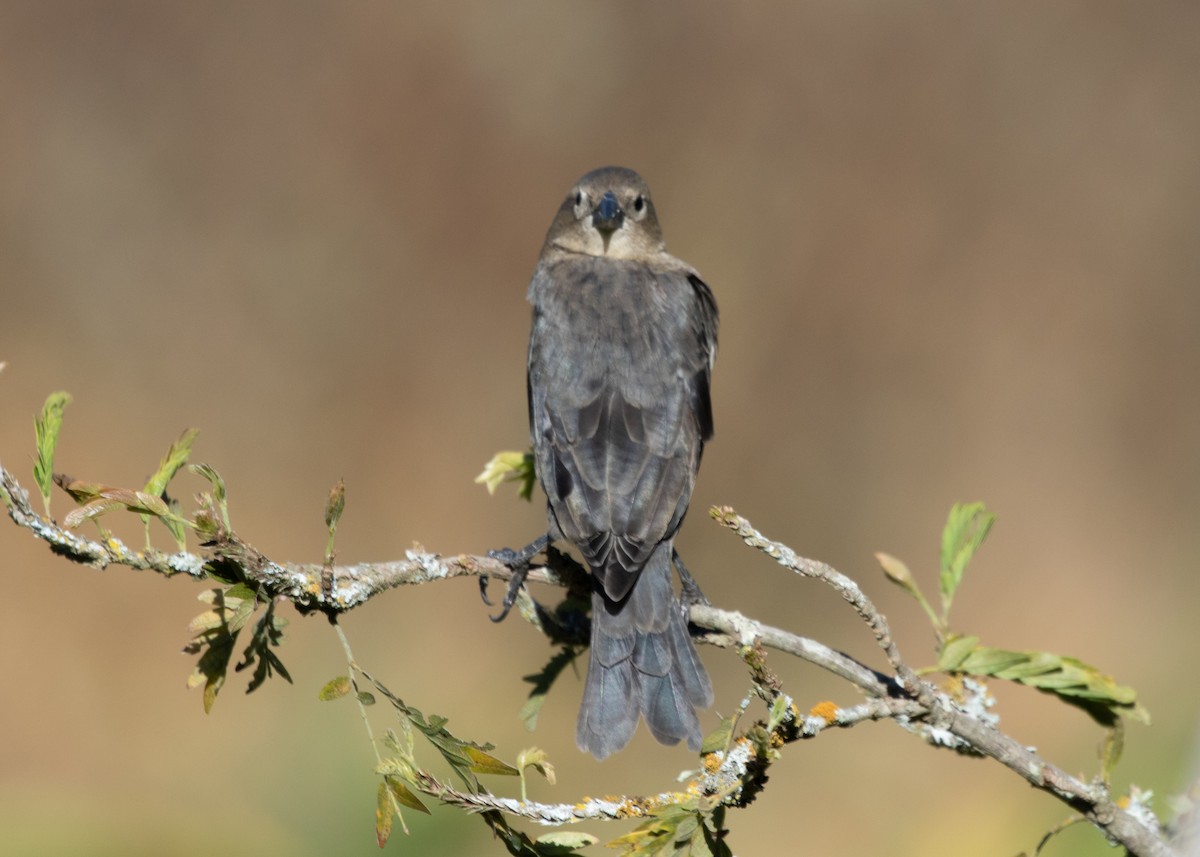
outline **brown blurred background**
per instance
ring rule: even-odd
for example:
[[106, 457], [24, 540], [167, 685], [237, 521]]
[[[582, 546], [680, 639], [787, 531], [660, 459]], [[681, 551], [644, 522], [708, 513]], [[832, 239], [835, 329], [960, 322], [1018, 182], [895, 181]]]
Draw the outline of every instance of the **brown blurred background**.
[[[224, 474], [238, 531], [275, 558], [320, 560], [324, 495], [340, 476], [349, 488], [338, 553], [343, 561], [395, 558], [415, 540], [444, 553], [522, 544], [544, 524], [542, 507], [488, 495], [471, 480], [494, 450], [525, 445], [526, 284], [551, 215], [578, 174], [610, 162], [638, 168], [653, 187], [671, 250], [698, 267], [715, 290], [723, 316], [715, 389], [716, 425], [681, 546], [712, 600], [879, 662], [868, 632], [830, 592], [782, 572], [706, 520], [709, 504], [731, 503], [767, 533], [858, 578], [892, 619], [903, 650], [917, 664], [933, 658], [928, 625], [915, 605], [880, 576], [871, 554], [882, 549], [906, 559], [933, 596], [939, 531], [951, 502], [984, 499], [1001, 517], [956, 602], [955, 626], [995, 644], [1077, 654], [1139, 689], [1156, 722], [1131, 728], [1117, 786], [1134, 781], [1164, 797], [1188, 781], [1200, 705], [1192, 664], [1197, 650], [1200, 315], [1200, 6], [1099, 3], [994, 9], [954, 4], [480, 3], [6, 3], [0, 14], [0, 361], [0, 458], [32, 488], [33, 415], [52, 389], [73, 392], [56, 468], [81, 478], [136, 487], [183, 428], [201, 427], [196, 456]], [[10, 854], [374, 854], [372, 757], [353, 706], [317, 702], [320, 685], [345, 669], [339, 646], [323, 620], [294, 618], [283, 654], [297, 684], [273, 683], [249, 698], [238, 676], [206, 717], [181, 653], [200, 586], [115, 568], [102, 574], [56, 560], [24, 531], [1, 525], [0, 839]], [[883, 723], [791, 747], [759, 803], [730, 817], [737, 854], [1013, 855], [1067, 813], [996, 765], [936, 751]], [[559, 767], [559, 786], [532, 785], [540, 800], [664, 788], [693, 758], [639, 735], [633, 748], [600, 766], [575, 751], [572, 738], [580, 682], [566, 676], [530, 736], [516, 714], [549, 648], [518, 618], [493, 626], [470, 580], [381, 597], [343, 622], [360, 660], [409, 701], [510, 758], [523, 746], [543, 745]], [[1093, 773], [1100, 732], [1081, 715], [1029, 690], [997, 687], [1004, 727], [1070, 771]], [[499, 854], [480, 825], [438, 810], [389, 848], [408, 854]], [[857, 696], [812, 669], [777, 656], [771, 661], [802, 705]], [[704, 650], [725, 713], [749, 687], [732, 655]], [[1047, 854], [1110, 854], [1097, 833], [1074, 827]], [[185, 498], [202, 486], [190, 475], [175, 487]], [[587, 825], [607, 840], [625, 828]]]

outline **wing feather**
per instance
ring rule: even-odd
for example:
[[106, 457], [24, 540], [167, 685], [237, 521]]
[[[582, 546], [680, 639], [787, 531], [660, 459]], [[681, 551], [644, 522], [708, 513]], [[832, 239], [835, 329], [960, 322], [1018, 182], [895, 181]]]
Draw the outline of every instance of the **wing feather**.
[[716, 340], [716, 309], [709, 288], [689, 269], [658, 270], [646, 264], [581, 257], [538, 268], [529, 292], [535, 307], [529, 366], [530, 416], [538, 471], [548, 497], [552, 523], [581, 549], [609, 598], [617, 602], [626, 596], [655, 547], [675, 533], [688, 507], [703, 446], [712, 433], [709, 381]]

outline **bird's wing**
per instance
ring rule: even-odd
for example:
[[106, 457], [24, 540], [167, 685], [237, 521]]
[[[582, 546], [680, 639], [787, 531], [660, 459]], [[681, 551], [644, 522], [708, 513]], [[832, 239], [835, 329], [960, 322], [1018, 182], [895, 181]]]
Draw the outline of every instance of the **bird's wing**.
[[716, 337], [716, 311], [709, 288], [689, 270], [655, 271], [645, 266], [606, 267], [591, 260], [534, 275], [550, 278], [536, 307], [530, 350], [530, 418], [538, 469], [555, 519], [564, 536], [578, 545], [612, 601], [623, 600], [655, 547], [676, 532], [689, 503], [703, 444], [712, 432], [709, 380]]

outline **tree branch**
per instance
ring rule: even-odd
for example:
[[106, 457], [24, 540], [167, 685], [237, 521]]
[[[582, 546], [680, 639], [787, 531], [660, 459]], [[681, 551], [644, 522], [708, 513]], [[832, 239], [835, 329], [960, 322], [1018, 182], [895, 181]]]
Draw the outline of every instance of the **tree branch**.
[[[167, 554], [152, 549], [134, 550], [112, 535], [101, 541], [89, 539], [39, 515], [31, 504], [27, 493], [8, 470], [0, 464], [0, 495], [13, 522], [47, 543], [53, 551], [73, 561], [102, 570], [110, 565], [122, 565], [138, 570], [151, 570], [169, 577], [182, 573], [196, 579], [205, 579], [207, 565], [229, 561], [243, 571], [246, 578], [262, 586], [267, 594], [294, 602], [301, 609], [318, 609], [331, 613], [343, 613], [361, 605], [382, 592], [399, 587], [465, 576], [488, 576], [508, 581], [513, 571], [496, 559], [463, 554], [447, 557], [427, 552], [420, 545], [406, 551], [405, 560], [333, 566], [331, 570], [320, 564], [277, 562], [266, 557], [231, 530], [219, 526], [214, 536], [203, 544], [207, 555], [182, 552]], [[532, 569], [527, 580], [565, 587], [570, 577], [545, 565]]]
[[[903, 660], [885, 619], [854, 581], [824, 563], [799, 557], [790, 547], [766, 538], [728, 506], [712, 510], [712, 516], [750, 545], [794, 572], [829, 584], [849, 603], [870, 630], [896, 676], [886, 676], [818, 642], [709, 605], [693, 605], [688, 616], [695, 626], [710, 632], [705, 641], [750, 652], [761, 645], [797, 656], [849, 682], [869, 699], [849, 709], [823, 704], [802, 716], [785, 696], [794, 726], [791, 739], [813, 737], [830, 726], [847, 727], [863, 721], [890, 719], [934, 744], [991, 758], [1084, 815], [1111, 839], [1139, 857], [1172, 857], [1175, 853], [1155, 827], [1117, 805], [1102, 782], [1084, 783], [995, 728], [979, 706], [958, 699], [921, 677]], [[150, 549], [134, 551], [112, 536], [89, 540], [37, 514], [17, 480], [0, 465], [0, 495], [12, 520], [70, 560], [101, 569], [112, 564], [199, 579], [230, 565], [268, 596], [286, 598], [302, 610], [320, 610], [336, 616], [389, 589], [464, 576], [511, 578], [512, 570], [495, 559], [471, 555], [441, 556], [416, 546], [399, 561], [331, 566], [276, 562], [266, 557], [224, 525], [207, 520], [202, 555], [185, 552], [166, 554]], [[456, 791], [432, 779], [422, 789], [447, 801], [479, 811], [497, 810], [552, 824], [588, 818], [641, 816], [652, 807], [647, 802], [595, 802], [595, 806], [534, 804]], [[749, 745], [743, 737], [721, 751], [710, 753], [698, 786], [701, 794], [730, 795], [729, 782], [746, 784]], [[559, 562], [532, 568], [527, 579], [557, 586], [580, 585], [579, 569]]]

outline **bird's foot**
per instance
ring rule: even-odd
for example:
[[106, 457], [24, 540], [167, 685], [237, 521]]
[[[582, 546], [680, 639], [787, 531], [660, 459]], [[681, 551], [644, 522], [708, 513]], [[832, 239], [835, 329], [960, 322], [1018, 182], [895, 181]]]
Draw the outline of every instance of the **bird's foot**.
[[[515, 603], [529, 571], [531, 560], [548, 546], [550, 539], [548, 535], [544, 535], [519, 550], [505, 548], [489, 551], [487, 556], [500, 562], [511, 570], [512, 574], [499, 614], [490, 617], [493, 622], [500, 622], [506, 617]], [[490, 607], [492, 603], [487, 596], [488, 577], [484, 574], [480, 579], [480, 591], [482, 600]]]

